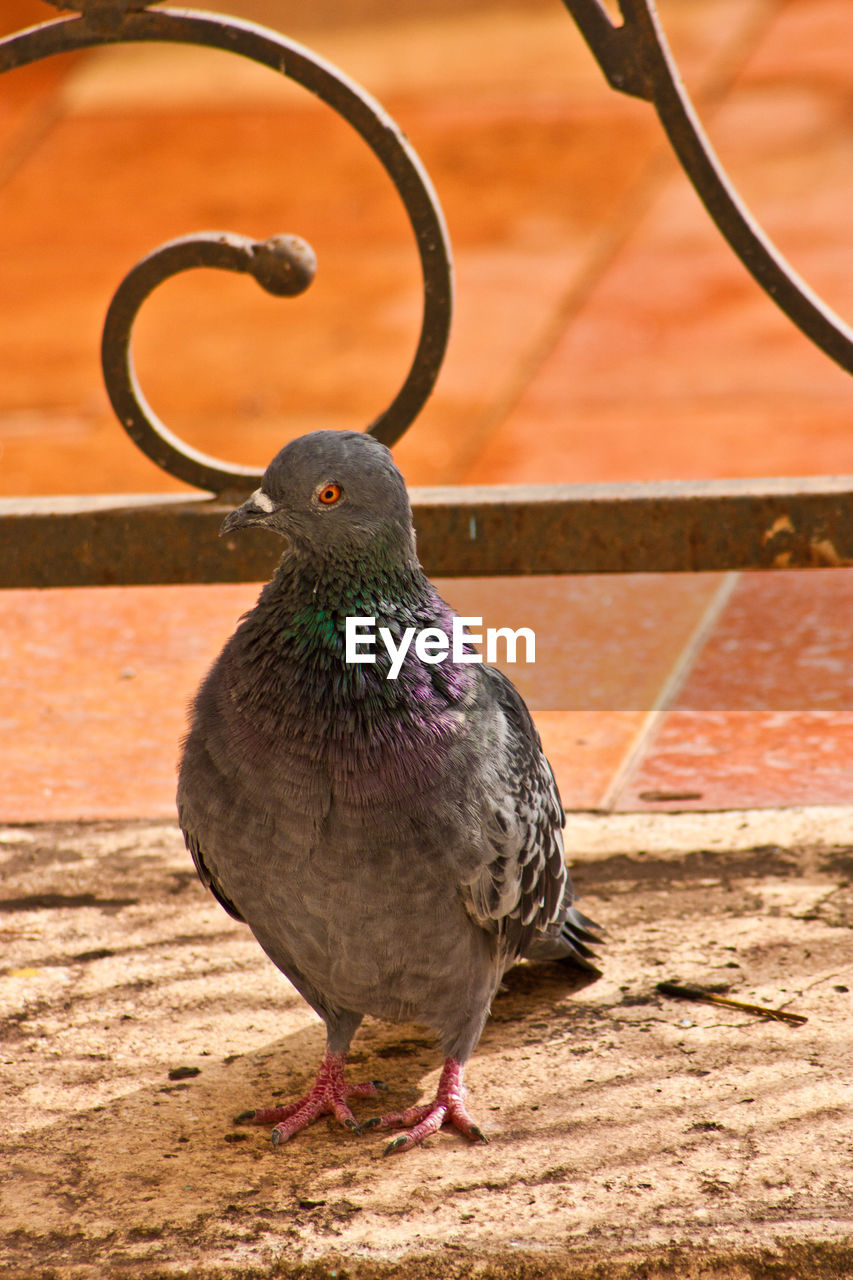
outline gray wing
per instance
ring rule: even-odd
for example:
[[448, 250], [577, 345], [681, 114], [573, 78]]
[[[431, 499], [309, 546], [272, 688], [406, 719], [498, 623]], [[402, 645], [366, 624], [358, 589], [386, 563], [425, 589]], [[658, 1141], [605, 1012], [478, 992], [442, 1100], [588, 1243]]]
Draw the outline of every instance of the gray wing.
[[501, 937], [508, 961], [529, 953], [549, 958], [570, 957], [584, 964], [594, 955], [585, 944], [601, 940], [589, 930], [597, 928], [573, 907], [573, 887], [565, 864], [562, 833], [565, 818], [554, 774], [542, 750], [540, 738], [526, 705], [508, 678], [495, 668], [479, 666], [483, 681], [481, 693], [485, 706], [492, 708], [497, 729], [494, 753], [487, 744], [484, 763], [485, 797], [483, 859], [474, 877], [462, 885], [468, 912], [483, 926]]
[[218, 882], [205, 863], [198, 838], [181, 824], [181, 827], [186, 846], [191, 854], [196, 869], [200, 879], [205, 886], [212, 894], [229, 915], [239, 922], [245, 923], [244, 917], [227, 896]]

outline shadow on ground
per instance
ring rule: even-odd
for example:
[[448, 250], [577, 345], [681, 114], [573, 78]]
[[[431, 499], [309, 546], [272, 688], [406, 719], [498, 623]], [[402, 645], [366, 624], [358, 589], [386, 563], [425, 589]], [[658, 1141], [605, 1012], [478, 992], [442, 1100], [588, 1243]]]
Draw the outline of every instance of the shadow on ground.
[[[615, 850], [576, 869], [586, 910], [609, 929], [601, 978], [558, 965], [524, 965], [508, 974], [469, 1072], [470, 1106], [492, 1139], [485, 1148], [444, 1132], [410, 1154], [385, 1159], [383, 1136], [352, 1137], [325, 1119], [277, 1151], [263, 1129], [233, 1124], [238, 1113], [303, 1091], [322, 1052], [322, 1027], [261, 953], [245, 928], [229, 921], [193, 878], [177, 831], [168, 824], [98, 824], [0, 831], [2, 858], [0, 1053], [4, 1098], [0, 1259], [10, 1278], [180, 1275], [527, 1276], [831, 1277], [850, 1271], [851, 1157], [843, 1126], [851, 1049], [849, 1013], [852, 903], [849, 849], [781, 848], [644, 855]], [[404, 1108], [435, 1086], [440, 1056], [422, 1029], [367, 1022], [354, 1043], [352, 1072], [387, 1082], [387, 1108]], [[794, 1028], [736, 1012], [666, 1000], [654, 990], [660, 978], [702, 983], [807, 1015], [807, 1025]], [[361, 1117], [376, 1112], [368, 1099], [355, 1105]]]

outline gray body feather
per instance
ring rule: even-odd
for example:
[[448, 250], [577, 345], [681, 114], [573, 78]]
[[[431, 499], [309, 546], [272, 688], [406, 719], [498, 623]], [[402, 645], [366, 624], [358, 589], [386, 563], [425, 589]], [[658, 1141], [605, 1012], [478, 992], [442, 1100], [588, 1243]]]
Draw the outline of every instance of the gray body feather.
[[[330, 1049], [343, 1053], [364, 1014], [425, 1024], [440, 1038], [445, 1054], [464, 1064], [475, 1046], [504, 968], [520, 956], [589, 960], [595, 927], [574, 909], [562, 844], [563, 815], [556, 785], [528, 710], [510, 682], [493, 668], [465, 663], [423, 664], [411, 648], [397, 680], [389, 680], [387, 660], [355, 667], [343, 660], [346, 615], [372, 615], [398, 637], [405, 626], [450, 628], [451, 613], [416, 563], [407, 501], [390, 537], [362, 528], [354, 510], [339, 540], [325, 533], [322, 547], [292, 522], [280, 528], [292, 541], [276, 575], [226, 646], [197, 694], [177, 789], [180, 824], [202, 880], [231, 914], [247, 923], [264, 950], [327, 1024]], [[382, 484], [403, 484], [390, 461], [355, 442], [355, 457], [368, 453], [367, 479], [380, 466]], [[286, 449], [264, 478], [263, 496], [290, 511], [280, 494], [289, 482], [272, 473]], [[340, 460], [316, 474], [350, 475]]]

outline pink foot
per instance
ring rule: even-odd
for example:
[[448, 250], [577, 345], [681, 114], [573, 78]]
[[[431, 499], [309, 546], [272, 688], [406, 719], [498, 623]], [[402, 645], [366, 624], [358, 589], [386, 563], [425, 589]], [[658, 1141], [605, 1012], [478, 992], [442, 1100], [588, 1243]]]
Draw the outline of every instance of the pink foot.
[[401, 1113], [388, 1115], [376, 1120], [368, 1121], [364, 1128], [385, 1128], [406, 1127], [409, 1132], [394, 1139], [386, 1148], [384, 1154], [407, 1150], [436, 1132], [445, 1124], [451, 1125], [473, 1141], [488, 1142], [486, 1136], [471, 1118], [464, 1104], [465, 1089], [462, 1083], [463, 1068], [457, 1060], [450, 1058], [445, 1061], [435, 1100], [431, 1103], [415, 1106]]
[[347, 1104], [349, 1098], [375, 1096], [383, 1086], [377, 1081], [348, 1085], [344, 1078], [345, 1054], [333, 1054], [326, 1050], [313, 1086], [306, 1095], [294, 1102], [278, 1107], [245, 1112], [236, 1118], [237, 1123], [274, 1124], [270, 1139], [275, 1147], [285, 1142], [315, 1119], [325, 1114], [332, 1113], [339, 1122], [356, 1134], [361, 1134], [362, 1130]]

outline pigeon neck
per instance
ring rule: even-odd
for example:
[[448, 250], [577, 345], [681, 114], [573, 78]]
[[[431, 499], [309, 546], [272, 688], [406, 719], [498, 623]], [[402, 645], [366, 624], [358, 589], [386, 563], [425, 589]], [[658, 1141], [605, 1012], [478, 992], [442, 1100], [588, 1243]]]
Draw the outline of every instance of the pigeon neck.
[[265, 593], [295, 608], [307, 608], [333, 614], [351, 615], [384, 613], [389, 605], [417, 608], [427, 604], [434, 596], [434, 590], [417, 562], [389, 561], [373, 556], [338, 558], [327, 557], [321, 561], [311, 560], [295, 555], [285, 555]]
[[[469, 695], [473, 681], [472, 667], [451, 661], [426, 666], [418, 657], [411, 636], [426, 628], [440, 628], [450, 634], [453, 614], [418, 566], [399, 565], [385, 570], [365, 563], [318, 572], [295, 557], [285, 556], [272, 582], [266, 587], [255, 611], [246, 618], [239, 643], [252, 651], [256, 663], [263, 652], [263, 665], [278, 688], [285, 684], [288, 702], [321, 701], [328, 695], [338, 705], [409, 707], [415, 710], [434, 703], [453, 705]], [[371, 657], [350, 661], [347, 654], [347, 619], [372, 620], [374, 637]], [[403, 656], [395, 666], [383, 632]], [[291, 673], [284, 682], [281, 677], [283, 667]]]
[[394, 578], [407, 575], [424, 576], [417, 556], [414, 529], [390, 520], [373, 530], [352, 529], [342, 534], [339, 540], [324, 541], [317, 537], [306, 537], [298, 530], [289, 535], [290, 545], [281, 562], [281, 568], [298, 572], [306, 579], [330, 583], [349, 578], [371, 579]]

